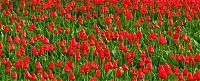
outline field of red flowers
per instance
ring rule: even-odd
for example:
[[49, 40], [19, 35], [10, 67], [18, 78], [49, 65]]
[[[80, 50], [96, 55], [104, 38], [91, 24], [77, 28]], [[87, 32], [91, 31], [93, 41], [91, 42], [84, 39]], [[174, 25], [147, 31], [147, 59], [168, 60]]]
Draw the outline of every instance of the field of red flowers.
[[72, 80], [77, 81], [195, 81], [200, 80], [200, 21], [199, 17], [200, 11], [200, 0], [0, 0], [0, 81], [68, 81]]

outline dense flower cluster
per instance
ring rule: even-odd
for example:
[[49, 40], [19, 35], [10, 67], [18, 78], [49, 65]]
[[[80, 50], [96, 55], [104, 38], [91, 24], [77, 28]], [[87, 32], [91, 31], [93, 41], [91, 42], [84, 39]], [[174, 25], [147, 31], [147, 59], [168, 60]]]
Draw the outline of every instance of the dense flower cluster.
[[131, 81], [143, 80], [147, 81], [170, 80], [193, 81], [200, 80], [200, 43], [199, 19], [200, 9], [199, 10], [200, 0], [0, 0], [0, 57], [1, 63], [0, 68], [0, 79], [4, 81], [23, 80], [44, 81], [48, 80], [55, 81], [64, 81], [68, 80], [83, 81], [108, 81], [106, 80], [115, 81]]

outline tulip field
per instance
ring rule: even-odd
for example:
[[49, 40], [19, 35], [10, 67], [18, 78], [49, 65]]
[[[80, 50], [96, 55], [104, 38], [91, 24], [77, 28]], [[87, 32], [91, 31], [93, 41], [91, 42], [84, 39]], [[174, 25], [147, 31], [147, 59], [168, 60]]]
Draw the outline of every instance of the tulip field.
[[200, 81], [200, 4], [200, 0], [0, 0], [0, 80], [3, 81]]

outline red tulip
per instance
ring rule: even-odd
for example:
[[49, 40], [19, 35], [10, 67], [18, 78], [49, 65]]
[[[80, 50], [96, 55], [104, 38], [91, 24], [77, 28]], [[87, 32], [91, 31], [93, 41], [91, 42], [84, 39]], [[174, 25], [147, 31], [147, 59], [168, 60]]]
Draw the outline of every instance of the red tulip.
[[25, 12], [24, 10], [24, 15], [27, 16], [28, 16], [29, 12], [27, 9]]
[[66, 28], [65, 30], [65, 34], [68, 34], [70, 32], [70, 28]]
[[91, 77], [89, 81], [97, 81], [95, 77]]
[[146, 57], [146, 53], [143, 49], [141, 52], [141, 57]]
[[119, 46], [119, 50], [123, 50], [125, 46], [121, 43]]
[[190, 81], [190, 80], [194, 80], [193, 77], [192, 73], [189, 72], [187, 76], [187, 80]]
[[136, 76], [136, 72], [135, 68], [132, 68], [131, 74], [133, 75], [131, 76]]
[[126, 59], [132, 58], [131, 57], [131, 53], [126, 53]]
[[26, 47], [27, 46], [27, 42], [25, 38], [21, 38], [21, 40], [22, 46]]
[[153, 65], [150, 63], [147, 64], [147, 69], [150, 70], [152, 70], [153, 69]]
[[88, 45], [86, 41], [84, 41], [84, 42], [81, 47], [82, 47], [82, 50], [84, 50], [88, 51], [89, 49]]
[[6, 67], [5, 71], [6, 73], [10, 73], [11, 71], [11, 67]]
[[80, 73], [84, 74], [85, 72], [86, 74], [86, 71], [84, 66], [80, 67]]
[[30, 79], [32, 77], [28, 70], [25, 70], [24, 74], [26, 79]]
[[58, 9], [61, 7], [61, 3], [60, 5], [59, 3], [55, 5], [55, 8]]
[[12, 44], [8, 46], [8, 50], [15, 50], [15, 46], [16, 45]]
[[90, 61], [91, 68], [95, 70], [99, 70], [99, 66], [96, 62], [92, 61], [91, 63]]
[[84, 63], [84, 68], [86, 72], [90, 71], [91, 68], [89, 63], [87, 62]]
[[70, 46], [76, 46], [77, 45], [76, 38], [75, 40], [74, 36], [70, 42]]
[[37, 70], [42, 69], [42, 64], [41, 66], [40, 62], [37, 62], [36, 64], [36, 68]]
[[151, 54], [155, 53], [154, 52], [153, 46], [151, 45], [149, 46], [148, 47], [148, 52]]
[[0, 48], [0, 56], [4, 55], [3, 54], [3, 52]]
[[57, 81], [55, 77], [53, 77], [52, 76], [51, 81]]
[[97, 17], [97, 14], [95, 10], [93, 13], [93, 17]]
[[43, 55], [45, 53], [45, 49], [44, 46], [39, 46], [39, 54]]
[[172, 26], [173, 24], [173, 19], [169, 19], [169, 25]]
[[127, 61], [129, 66], [132, 65], [133, 62], [132, 59], [128, 59]]
[[69, 72], [70, 70], [70, 68], [67, 63], [65, 66], [65, 72]]
[[91, 13], [89, 11], [86, 15], [86, 18], [89, 19], [91, 18]]
[[21, 27], [20, 26], [19, 24], [16, 24], [16, 31], [19, 32], [20, 32]]
[[37, 80], [37, 76], [34, 74], [36, 73], [32, 73], [31, 77], [32, 75], [31, 79], [32, 77], [32, 80]]
[[190, 72], [185, 68], [184, 68], [183, 73], [183, 75], [186, 75]]
[[12, 62], [9, 60], [8, 59], [7, 66], [7, 67], [11, 67], [12, 66]]
[[143, 79], [144, 75], [142, 69], [140, 67], [138, 70], [138, 79]]
[[36, 48], [37, 47], [32, 47], [32, 51], [35, 56], [39, 55], [38, 54], [38, 52]]
[[179, 45], [180, 50], [183, 50], [184, 48], [184, 46], [183, 45]]
[[81, 6], [80, 10], [83, 12], [87, 11], [86, 10], [86, 6]]
[[76, 61], [80, 60], [81, 56], [81, 53], [79, 48], [76, 52]]
[[64, 8], [63, 7], [60, 11], [61, 16], [62, 15], [66, 14], [66, 12]]
[[136, 21], [135, 25], [136, 27], [140, 27], [141, 26], [141, 22], [140, 21]]
[[71, 80], [75, 80], [75, 76], [73, 72], [71, 72], [69, 76], [70, 81]]
[[149, 22], [148, 24], [148, 28], [152, 28], [152, 26]]
[[173, 70], [176, 75], [178, 75], [180, 72], [178, 68], [179, 67], [174, 66]]
[[68, 53], [67, 52], [67, 48], [65, 47], [63, 47], [62, 52], [64, 54]]
[[94, 28], [97, 34], [101, 33], [100, 32], [99, 28], [97, 24], [94, 24]]
[[127, 65], [123, 64], [122, 63], [122, 67], [124, 71], [128, 71], [129, 69]]
[[172, 35], [170, 34], [172, 34], [172, 30], [170, 28], [168, 31], [168, 34]]
[[123, 26], [121, 24], [119, 27], [120, 32], [121, 31], [123, 30]]
[[166, 72], [168, 75], [172, 73], [170, 64], [164, 64], [164, 68]]
[[109, 63], [105, 63], [107, 64], [104, 64], [104, 69], [105, 71], [109, 71], [111, 69], [111, 65], [110, 67]]
[[163, 45], [167, 43], [167, 40], [161, 33], [159, 38], [160, 44], [162, 44]]
[[6, 65], [7, 61], [6, 62], [6, 58], [1, 58], [1, 63], [2, 65]]
[[135, 75], [132, 79], [132, 81], [137, 81], [137, 77]]
[[60, 78], [56, 81], [63, 81], [62, 78]]
[[115, 60], [113, 64], [113, 68], [118, 68], [118, 60]]
[[36, 25], [32, 23], [30, 23], [29, 30], [30, 31], [32, 31], [36, 29]]
[[182, 39], [186, 41], [187, 39], [187, 35], [186, 34], [182, 34]]
[[13, 72], [12, 74], [12, 78], [15, 79], [18, 77], [17, 72]]
[[74, 64], [73, 64], [72, 60], [69, 60], [67, 63], [67, 64], [72, 70], [74, 68]]
[[139, 38], [141, 38], [143, 35], [141, 31], [139, 29], [136, 33], [136, 36]]
[[144, 18], [142, 17], [140, 17], [140, 22], [144, 23], [142, 22], [144, 22]]
[[181, 32], [180, 26], [176, 26], [176, 28], [175, 28], [177, 32]]
[[54, 62], [52, 60], [49, 65], [49, 69], [53, 70], [54, 68]]
[[189, 44], [188, 46], [188, 50], [192, 50], [192, 44]]
[[146, 74], [148, 74], [148, 70], [149, 71], [147, 67], [144, 67], [143, 69], [143, 73]]
[[3, 47], [3, 45], [1, 41], [0, 42], [0, 49], [4, 48]]
[[149, 38], [149, 42], [150, 41], [154, 39], [157, 39], [157, 35], [153, 32], [150, 32]]
[[10, 36], [7, 37], [7, 42], [12, 42], [12, 37]]
[[190, 43], [190, 40], [192, 39], [188, 38], [187, 38], [186, 42]]
[[29, 40], [30, 45], [31, 44], [34, 44], [35, 40], [31, 37]]
[[176, 60], [179, 61], [181, 61], [180, 55], [177, 54], [176, 56]]
[[167, 78], [167, 74], [166, 73], [164, 70], [160, 70], [158, 73], [158, 77], [162, 79], [166, 79]]
[[56, 10], [55, 12], [51, 12], [50, 15], [50, 17], [56, 17], [57, 15]]
[[24, 26], [25, 24], [24, 25], [24, 20], [21, 20], [20, 22], [20, 26]]
[[180, 80], [184, 80], [184, 78], [182, 74], [180, 74], [182, 73], [178, 74], [178, 79]]
[[106, 19], [104, 20], [107, 25], [110, 24], [111, 20], [111, 18], [110, 17], [106, 17], [108, 18], [104, 18]]
[[17, 60], [14, 65], [16, 68], [20, 68], [21, 67], [21, 63], [20, 60]]
[[48, 78], [53, 79], [54, 77], [54, 75], [52, 71], [51, 71], [49, 72], [48, 73]]
[[129, 20], [133, 18], [132, 12], [131, 11], [127, 11], [125, 14], [127, 20]]
[[30, 58], [31, 57], [27, 56], [24, 58], [24, 62], [30, 63], [28, 62], [30, 62]]
[[121, 77], [122, 75], [122, 73], [120, 69], [118, 68], [116, 71], [116, 75], [117, 77]]
[[26, 68], [26, 70], [29, 66], [27, 62], [23, 62], [23, 68]]
[[15, 36], [14, 39], [14, 43], [19, 43], [20, 42], [20, 38], [17, 36]]
[[163, 22], [161, 21], [159, 21], [158, 24], [159, 27], [162, 27], [163, 26]]
[[42, 74], [42, 77], [45, 79], [49, 78], [48, 77], [47, 71], [46, 73], [45, 70]]
[[95, 78], [96, 77], [97, 78], [101, 76], [101, 74], [100, 70], [96, 70]]
[[68, 20], [72, 18], [71, 15], [72, 14], [66, 14], [66, 19]]
[[49, 44], [49, 42], [50, 42], [48, 38], [44, 37], [43, 43], [45, 44]]
[[54, 34], [57, 35], [59, 34], [59, 31], [58, 30], [54, 30]]
[[146, 16], [146, 20], [149, 22], [151, 19], [151, 17], [150, 16]]
[[84, 24], [83, 23], [83, 20], [81, 16], [79, 16], [78, 19], [80, 25]]
[[10, 28], [7, 24], [5, 27], [4, 25], [4, 32], [7, 33], [9, 32]]
[[59, 60], [57, 63], [57, 67], [61, 68], [62, 66], [62, 60]]
[[2, 12], [4, 13], [2, 14], [7, 15], [11, 13], [9, 10], [9, 9], [7, 9]]
[[180, 26], [184, 26], [184, 22], [182, 21], [180, 21]]
[[175, 39], [178, 39], [179, 37], [179, 33], [175, 32], [173, 35], [174, 40]]

